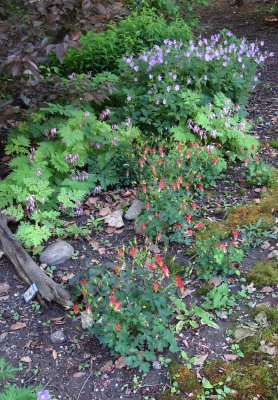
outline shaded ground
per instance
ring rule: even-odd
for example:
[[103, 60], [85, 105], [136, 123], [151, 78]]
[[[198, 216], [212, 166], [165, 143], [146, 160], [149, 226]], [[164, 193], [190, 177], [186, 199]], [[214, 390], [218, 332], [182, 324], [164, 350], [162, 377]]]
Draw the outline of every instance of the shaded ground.
[[[80, 317], [73, 318], [60, 307], [54, 304], [47, 310], [35, 310], [35, 306], [25, 304], [21, 297], [26, 289], [14, 274], [14, 270], [7, 259], [3, 257], [0, 261], [0, 282], [6, 282], [11, 286], [7, 294], [0, 294], [0, 356], [15, 365], [21, 364], [22, 369], [18, 376], [18, 384], [23, 386], [32, 384], [45, 386], [55, 394], [57, 398], [73, 400], [84, 400], [117, 399], [136, 400], [143, 399], [147, 396], [158, 397], [168, 384], [165, 370], [152, 370], [143, 380], [140, 387], [133, 386], [133, 378], [137, 371], [116, 368], [110, 361], [114, 362], [117, 358], [100, 346], [97, 341], [91, 338], [80, 327]], [[226, 1], [223, 5], [212, 6], [202, 12], [200, 25], [205, 35], [216, 32], [223, 27], [230, 29], [238, 36], [244, 36], [252, 40], [263, 40], [267, 49], [278, 55], [278, 42], [277, 27], [266, 26], [262, 14], [254, 13], [254, 3], [240, 9], [230, 7]], [[255, 123], [253, 134], [258, 136], [262, 142], [268, 142], [272, 139], [277, 139], [278, 83], [278, 65], [277, 56], [269, 60], [262, 73], [262, 82], [256, 89], [249, 102], [250, 119]], [[238, 320], [249, 320], [248, 307], [244, 304], [239, 304], [238, 309], [227, 319], [218, 318], [219, 330], [203, 327], [199, 330], [184, 330], [179, 337], [179, 344], [189, 355], [200, 354], [208, 354], [208, 358], [220, 357], [228, 351], [229, 343], [226, 338], [227, 330], [235, 326]], [[85, 261], [94, 259], [113, 260], [116, 247], [130, 241], [134, 236], [133, 224], [127, 223], [123, 231], [111, 233], [104, 232], [94, 233], [93, 238], [106, 250], [102, 256], [98, 250], [93, 250], [86, 240], [73, 241], [73, 246], [79, 253], [76, 260], [71, 260], [56, 269], [55, 280], [66, 281], [69, 273], [82, 274]], [[242, 186], [238, 171], [232, 171], [216, 190], [218, 200], [213, 208], [229, 206], [257, 198], [259, 193], [247, 187], [246, 192], [240, 195], [239, 190]], [[241, 268], [244, 273], [251, 269], [255, 261], [265, 259], [271, 250], [264, 250], [259, 247], [246, 256]], [[276, 305], [278, 292], [262, 293], [256, 291], [242, 303], [250, 302], [254, 304], [265, 303]], [[186, 265], [188, 260], [184, 255], [181, 245], [169, 248], [169, 255], [176, 255], [180, 264]], [[50, 337], [51, 333], [61, 329], [65, 333], [65, 342], [58, 344], [52, 343]], [[277, 166], [277, 153], [275, 149], [269, 149], [263, 153], [269, 163]], [[194, 292], [186, 299], [188, 304], [194, 302], [197, 298]], [[13, 326], [18, 322], [27, 324], [16, 331]], [[194, 278], [189, 288], [193, 290], [199, 285]], [[19, 361], [24, 357], [31, 357], [29, 362]], [[270, 242], [273, 250], [276, 243]], [[214, 210], [210, 213], [215, 217]], [[3, 165], [7, 161], [2, 159]]]

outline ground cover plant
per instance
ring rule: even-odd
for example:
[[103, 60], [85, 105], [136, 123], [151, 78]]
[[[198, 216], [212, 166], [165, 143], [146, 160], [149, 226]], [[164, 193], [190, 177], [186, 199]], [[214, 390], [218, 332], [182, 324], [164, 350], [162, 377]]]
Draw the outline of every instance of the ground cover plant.
[[[0, 184], [0, 243], [5, 253], [0, 258], [0, 400], [54, 400], [58, 399], [95, 400], [126, 397], [136, 400], [216, 399], [257, 400], [272, 400], [276, 397], [277, 365], [277, 233], [277, 162], [273, 84], [277, 60], [270, 56], [277, 43], [267, 34], [269, 27], [254, 31], [254, 21], [250, 20], [248, 25], [237, 9], [226, 17], [209, 13], [192, 34], [192, 21], [184, 19], [193, 3], [176, 0], [125, 1], [132, 13], [127, 17], [120, 2], [82, 2], [91, 18], [76, 26], [70, 0], [54, 22], [58, 24], [68, 15], [73, 26], [66, 32], [77, 44], [80, 31], [83, 48], [67, 51], [64, 64], [60, 65], [67, 46], [40, 67], [39, 72], [52, 89], [42, 95], [39, 84], [34, 84], [32, 71], [23, 76], [34, 85], [31, 92], [20, 88], [25, 107], [35, 91], [39, 107], [20, 114], [20, 121], [11, 113], [4, 127], [12, 127], [0, 157], [2, 180]], [[17, 268], [23, 255], [37, 272], [52, 282], [56, 304], [49, 304], [40, 286], [34, 299], [28, 299], [38, 282], [36, 276]], [[52, 0], [40, 2], [42, 25], [64, 6], [61, 1], [51, 9]], [[49, 251], [51, 258], [63, 243], [72, 253], [62, 262], [45, 257]], [[64, 290], [71, 299], [61, 302], [55, 294], [56, 288]], [[9, 258], [23, 282], [15, 277]], [[15, 218], [8, 228], [6, 214]], [[32, 258], [25, 252], [18, 240], [32, 253]], [[13, 243], [12, 251], [7, 251], [6, 243]]]

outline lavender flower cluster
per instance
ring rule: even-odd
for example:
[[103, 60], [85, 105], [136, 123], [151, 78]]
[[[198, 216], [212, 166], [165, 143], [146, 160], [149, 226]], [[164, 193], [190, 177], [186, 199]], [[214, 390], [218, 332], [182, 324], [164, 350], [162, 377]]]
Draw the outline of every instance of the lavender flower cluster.
[[36, 202], [34, 197], [32, 196], [28, 196], [26, 199], [27, 203], [26, 210], [31, 213], [35, 209], [36, 205]]
[[84, 181], [88, 179], [89, 178], [89, 174], [85, 171], [82, 171], [78, 173], [74, 175], [73, 174], [71, 178], [74, 180], [79, 181]]
[[79, 154], [75, 154], [73, 155], [69, 154], [65, 154], [64, 157], [65, 160], [71, 164], [75, 164], [78, 160], [79, 158]]
[[74, 215], [79, 216], [83, 215], [84, 211], [82, 205], [82, 203], [78, 201], [74, 204], [76, 204], [76, 208], [77, 209], [73, 210]]
[[44, 133], [48, 140], [55, 139], [55, 138], [57, 134], [57, 129], [55, 128], [53, 128], [49, 130], [47, 128]]
[[51, 400], [51, 398], [48, 390], [43, 390], [39, 392], [38, 395], [37, 400]]
[[[192, 39], [187, 45], [181, 41], [165, 39], [162, 46], [155, 45], [151, 50], [142, 52], [137, 59], [132, 55], [124, 57], [123, 61], [127, 64], [133, 77], [133, 81], [142, 84], [142, 79], [147, 79], [148, 83], [148, 96], [158, 92], [160, 87], [165, 92], [165, 88], [159, 83], [164, 81], [167, 93], [179, 92], [182, 83], [189, 85], [195, 81], [206, 83], [209, 79], [208, 74], [213, 71], [216, 67], [227, 68], [227, 72], [233, 70], [233, 78], [243, 79], [246, 76], [254, 75], [256, 65], [261, 65], [269, 57], [275, 55], [270, 52], [260, 50], [265, 42], [255, 43], [249, 43], [244, 39], [240, 40], [236, 39], [230, 31], [226, 33], [213, 35], [210, 39], [200, 37], [195, 43]], [[154, 100], [156, 105], [167, 103], [167, 98], [162, 99], [158, 97]], [[127, 95], [127, 102], [132, 102], [132, 94]], [[252, 76], [251, 78], [255, 84], [258, 80], [258, 76]], [[206, 68], [197, 66], [204, 63], [208, 65]], [[204, 69], [208, 71], [207, 74], [203, 74]], [[202, 77], [197, 75], [202, 73]]]

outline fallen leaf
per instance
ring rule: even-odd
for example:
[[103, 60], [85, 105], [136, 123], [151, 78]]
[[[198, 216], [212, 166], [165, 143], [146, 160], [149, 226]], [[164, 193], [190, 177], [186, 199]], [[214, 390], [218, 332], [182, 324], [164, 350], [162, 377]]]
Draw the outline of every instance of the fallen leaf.
[[88, 198], [88, 199], [85, 204], [90, 206], [91, 205], [96, 205], [98, 203], [99, 199], [96, 197], [92, 197]]
[[17, 322], [11, 326], [11, 330], [13, 330], [13, 331], [21, 329], [26, 327], [27, 326], [26, 323], [18, 322]]
[[116, 230], [117, 232], [117, 229], [112, 227], [107, 227], [106, 230], [107, 233], [110, 234], [115, 232]]
[[258, 204], [262, 201], [259, 199], [254, 199], [254, 203], [257, 204]]
[[100, 369], [101, 372], [110, 372], [114, 367], [113, 361], [111, 360], [109, 361], [103, 365]]
[[110, 227], [117, 228], [121, 228], [124, 226], [123, 217], [122, 219], [123, 211], [121, 210], [116, 210], [111, 214], [107, 215], [104, 220], [108, 225]]
[[65, 282], [66, 282], [73, 278], [75, 275], [74, 273], [69, 273], [67, 274], [62, 277], [62, 281]]
[[110, 207], [105, 207], [101, 209], [100, 208], [99, 215], [99, 216], [103, 216], [104, 217], [109, 215], [110, 213], [111, 215], [111, 211]]
[[260, 291], [262, 293], [269, 293], [274, 291], [274, 289], [273, 288], [269, 286], [267, 286], [263, 287]]
[[9, 299], [11, 297], [9, 296], [1, 296], [0, 299], [0, 301], [5, 301]]
[[4, 341], [8, 334], [8, 332], [3, 332], [0, 336], [0, 343], [2, 343]]
[[5, 283], [0, 283], [0, 292], [1, 296], [3, 294], [7, 294], [10, 288], [9, 284], [8, 284], [4, 282]]
[[196, 360], [195, 360], [193, 364], [196, 366], [202, 366], [207, 358], [208, 357], [208, 353], [204, 354], [199, 354], [198, 356], [198, 353], [195, 357], [198, 359]]
[[74, 374], [73, 377], [74, 378], [79, 378], [87, 374], [84, 372], [78, 372]]
[[22, 362], [28, 363], [32, 362], [31, 358], [28, 356], [24, 356], [26, 357], [23, 357], [19, 360]]
[[32, 343], [32, 341], [30, 340], [24, 345], [24, 349], [25, 348], [29, 349]]
[[56, 350], [54, 349], [52, 352], [52, 356], [54, 360], [56, 360], [58, 355]]
[[100, 255], [104, 255], [106, 252], [106, 251], [105, 247], [100, 247], [98, 250], [98, 251]]
[[238, 355], [234, 354], [224, 354], [224, 357], [225, 361], [234, 361], [238, 359], [239, 357]]
[[89, 240], [89, 244], [93, 249], [93, 250], [97, 251], [98, 250], [100, 245], [99, 242], [95, 241], [96, 240], [91, 240], [90, 242]]
[[217, 287], [218, 286], [222, 283], [222, 279], [216, 276], [214, 277], [208, 281], [209, 286], [210, 285], [213, 285]]
[[154, 253], [154, 254], [158, 254], [160, 253], [160, 249], [159, 249], [158, 245], [154, 244], [155, 243], [150, 243], [149, 246], [150, 251]]
[[117, 369], [121, 369], [125, 367], [126, 365], [125, 358], [122, 356], [118, 358], [115, 362], [115, 366]]
[[181, 297], [184, 298], [187, 296], [191, 295], [192, 292], [194, 292], [194, 290], [186, 289], [187, 290], [183, 290], [185, 291], [183, 292]]
[[260, 312], [256, 315], [255, 320], [258, 324], [263, 325], [268, 325], [267, 316], [265, 312], [266, 311], [262, 311]]
[[238, 342], [246, 338], [254, 335], [255, 334], [255, 330], [247, 326], [240, 326], [236, 328], [234, 332], [234, 337], [236, 340]]
[[265, 342], [261, 342], [262, 344], [260, 346], [258, 350], [261, 352], [271, 356], [275, 356], [277, 352], [277, 351], [274, 345], [266, 344], [263, 343]]

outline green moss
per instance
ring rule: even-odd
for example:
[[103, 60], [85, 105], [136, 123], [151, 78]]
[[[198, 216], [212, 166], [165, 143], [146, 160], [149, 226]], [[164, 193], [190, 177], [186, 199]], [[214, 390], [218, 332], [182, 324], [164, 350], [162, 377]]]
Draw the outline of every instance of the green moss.
[[276, 260], [269, 260], [261, 262], [257, 262], [252, 270], [252, 271], [247, 274], [247, 280], [254, 283], [255, 287], [260, 288], [264, 286], [274, 286], [278, 284], [278, 261]]
[[266, 365], [248, 365], [242, 367], [238, 369], [237, 373], [234, 375], [230, 386], [237, 391], [237, 395], [233, 397], [236, 400], [253, 400], [254, 397], [258, 397], [264, 399], [274, 400], [275, 392], [275, 373], [274, 369]]
[[278, 139], [274, 140], [273, 140], [269, 142], [270, 146], [276, 149], [278, 149]]
[[170, 376], [172, 381], [176, 381], [178, 384], [178, 388], [181, 392], [192, 393], [196, 395], [202, 392], [202, 387], [197, 378], [195, 374], [189, 370], [186, 366], [177, 362], [172, 362], [169, 366], [169, 370]]
[[272, 215], [271, 210], [267, 209], [262, 209], [262, 204], [257, 205], [249, 204], [243, 205], [230, 209], [227, 214], [227, 218], [224, 224], [231, 230], [233, 230], [243, 226], [251, 224], [255, 224], [259, 220], [263, 221], [262, 222], [261, 228], [267, 229], [273, 226], [275, 222], [274, 218]]
[[212, 285], [207, 284], [200, 287], [201, 288], [196, 289], [195, 294], [198, 296], [204, 296], [208, 294], [210, 290], [211, 290], [215, 287]]
[[158, 400], [181, 400], [181, 399], [178, 395], [172, 394], [170, 390], [168, 390], [160, 396]]
[[278, 325], [278, 308], [270, 307], [269, 307], [265, 305], [261, 305], [261, 306], [256, 307], [254, 311], [253, 312], [254, 317], [262, 311], [266, 312], [267, 320], [272, 324], [270, 325], [274, 326]]
[[225, 363], [224, 361], [218, 360], [213, 360], [215, 361], [211, 361], [207, 362], [203, 370], [203, 372], [206, 378], [213, 384], [217, 384], [218, 382], [225, 381], [227, 377], [232, 375], [234, 371], [233, 365], [230, 363]]

